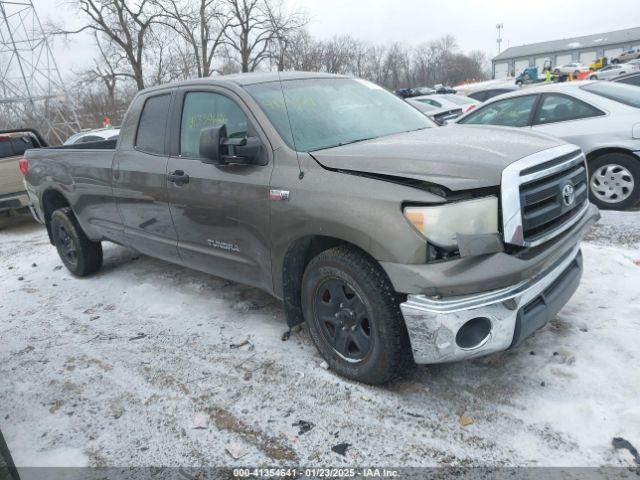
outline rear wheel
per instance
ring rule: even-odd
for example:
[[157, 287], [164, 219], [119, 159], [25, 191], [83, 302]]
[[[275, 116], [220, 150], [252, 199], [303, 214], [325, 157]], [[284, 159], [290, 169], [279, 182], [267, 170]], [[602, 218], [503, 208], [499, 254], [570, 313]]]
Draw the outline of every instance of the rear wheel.
[[590, 78], [590, 80], [596, 80], [598, 79], [597, 75], [591, 75]]
[[600, 156], [589, 162], [589, 176], [590, 200], [601, 209], [608, 209], [623, 210], [634, 206], [640, 199], [640, 160], [624, 153], [611, 153]]
[[305, 271], [302, 282], [302, 306], [311, 337], [319, 351], [332, 369], [345, 377], [371, 384], [382, 384], [397, 376], [413, 364], [408, 337], [399, 305], [401, 299], [378, 264], [359, 250], [346, 246], [340, 246], [323, 252], [311, 260]]
[[102, 265], [103, 256], [101, 243], [91, 241], [86, 235], [78, 223], [76, 218], [70, 208], [63, 208], [53, 212], [51, 219], [51, 231], [54, 244], [62, 261], [68, 270], [75, 275], [80, 276], [87, 276], [99, 270]]

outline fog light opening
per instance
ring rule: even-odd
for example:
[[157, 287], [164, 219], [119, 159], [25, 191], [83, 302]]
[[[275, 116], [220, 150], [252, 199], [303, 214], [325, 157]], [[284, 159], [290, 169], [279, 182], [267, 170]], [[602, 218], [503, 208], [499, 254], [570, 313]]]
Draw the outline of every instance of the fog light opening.
[[461, 348], [466, 350], [481, 347], [487, 340], [491, 332], [492, 325], [490, 320], [485, 317], [476, 317], [469, 320], [461, 326], [456, 335], [456, 344]]

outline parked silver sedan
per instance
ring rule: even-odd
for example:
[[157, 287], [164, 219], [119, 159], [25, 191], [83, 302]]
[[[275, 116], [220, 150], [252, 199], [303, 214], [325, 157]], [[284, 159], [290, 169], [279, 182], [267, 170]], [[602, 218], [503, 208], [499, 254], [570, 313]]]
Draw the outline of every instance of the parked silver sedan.
[[634, 206], [640, 199], [640, 89], [634, 86], [611, 82], [595, 81], [578, 81], [567, 83], [547, 84], [495, 97], [473, 111], [459, 118], [456, 123], [467, 124], [492, 125], [527, 128], [532, 131], [551, 135], [580, 146], [587, 156], [589, 172], [590, 199], [599, 207], [605, 209], [624, 209]]
[[625, 64], [612, 64], [601, 69], [593, 72], [589, 75], [589, 79], [594, 80], [609, 80], [617, 77], [617, 76], [637, 71], [637, 66], [633, 65]]

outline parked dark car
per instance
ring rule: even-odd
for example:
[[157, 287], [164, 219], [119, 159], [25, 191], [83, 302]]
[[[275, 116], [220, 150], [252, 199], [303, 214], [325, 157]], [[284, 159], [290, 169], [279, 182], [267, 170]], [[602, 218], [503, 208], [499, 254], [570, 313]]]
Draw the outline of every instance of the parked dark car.
[[306, 322], [312, 340], [331, 368], [344, 376], [368, 383], [382, 383], [405, 371], [412, 363], [436, 363], [471, 358], [515, 347], [556, 315], [577, 288], [582, 274], [581, 239], [599, 213], [587, 200], [585, 157], [578, 147], [550, 137], [494, 127], [457, 126], [437, 128], [420, 112], [377, 85], [361, 80], [327, 74], [288, 72], [221, 76], [150, 88], [137, 93], [122, 124], [119, 141], [30, 150], [25, 153], [25, 183], [37, 219], [43, 223], [65, 266], [78, 277], [92, 274], [102, 266], [102, 241], [119, 243], [149, 255], [259, 288], [282, 299], [289, 327]]

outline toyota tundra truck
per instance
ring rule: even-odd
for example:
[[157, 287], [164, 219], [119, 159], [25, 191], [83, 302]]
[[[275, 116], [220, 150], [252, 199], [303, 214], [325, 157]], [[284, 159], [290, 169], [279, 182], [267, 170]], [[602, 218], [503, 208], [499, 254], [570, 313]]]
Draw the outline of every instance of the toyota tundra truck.
[[468, 359], [516, 347], [555, 316], [577, 289], [584, 266], [579, 243], [599, 212], [588, 202], [585, 157], [578, 147], [553, 138], [502, 127], [455, 126], [441, 129], [417, 110], [375, 84], [349, 77], [315, 73], [288, 72], [222, 76], [160, 86], [140, 91], [128, 109], [118, 140], [27, 151], [23, 163], [26, 188], [37, 220], [43, 223], [65, 266], [77, 277], [91, 275], [102, 266], [102, 241], [114, 242], [144, 254], [262, 289], [282, 300], [289, 327], [305, 323], [312, 339], [331, 369], [346, 377], [372, 384], [383, 383], [413, 366]]

